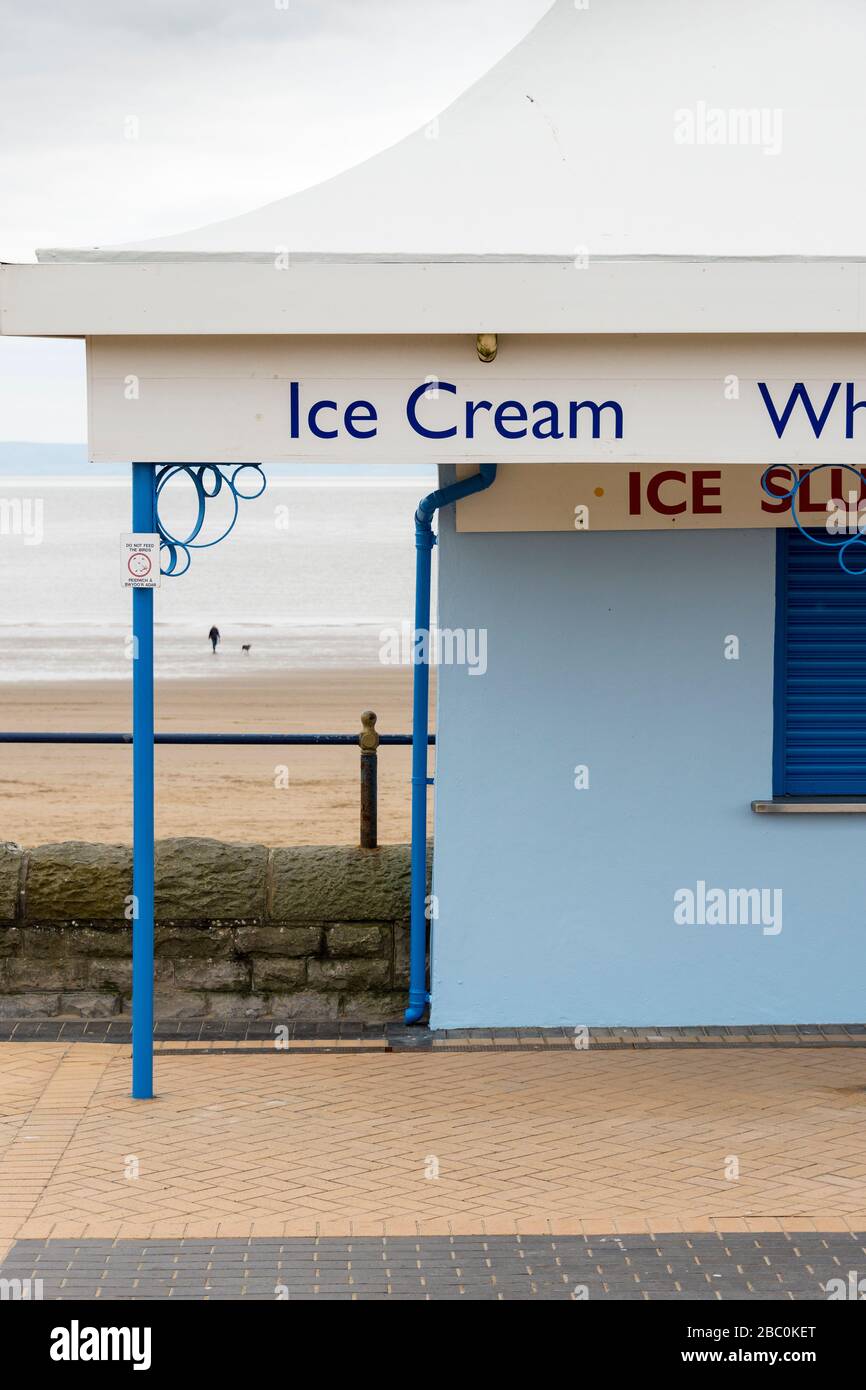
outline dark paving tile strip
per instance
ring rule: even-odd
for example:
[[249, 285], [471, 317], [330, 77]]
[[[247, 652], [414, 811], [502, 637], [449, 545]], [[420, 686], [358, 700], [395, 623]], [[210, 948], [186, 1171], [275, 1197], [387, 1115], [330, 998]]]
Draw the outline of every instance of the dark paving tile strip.
[[0, 1279], [41, 1280], [44, 1299], [142, 1300], [152, 1298], [275, 1300], [278, 1296], [299, 1299], [493, 1299], [710, 1300], [740, 1299], [764, 1301], [825, 1300], [827, 1279], [847, 1276], [852, 1263], [866, 1254], [866, 1233], [765, 1233], [717, 1235], [699, 1234], [488, 1237], [280, 1238], [165, 1240], [23, 1240], [15, 1243], [0, 1266]]
[[[288, 1029], [281, 1035], [294, 1043], [339, 1041], [356, 1045], [334, 1049], [342, 1052], [363, 1051], [370, 1042], [386, 1043], [392, 1051], [431, 1051], [435, 1042], [448, 1044], [434, 1050], [441, 1053], [567, 1050], [701, 1050], [762, 1048], [771, 1050], [866, 1047], [866, 1024], [828, 1025], [788, 1025], [716, 1026], [648, 1029], [590, 1028], [589, 1048], [576, 1047], [573, 1028], [461, 1029], [432, 1031], [397, 1024], [281, 1023], [272, 1020], [252, 1023], [208, 1023], [205, 1019], [159, 1024], [154, 1033], [155, 1041], [197, 1043], [210, 1052], [238, 1052], [233, 1048], [220, 1049], [219, 1043], [262, 1042], [262, 1049], [246, 1048], [241, 1054], [276, 1051], [297, 1052], [303, 1048], [281, 1049], [274, 1046], [274, 1027]], [[0, 1042], [50, 1041], [131, 1043], [129, 1020], [60, 1020], [0, 1021]], [[328, 1051], [327, 1046], [309, 1050]]]
[[[168, 1047], [160, 1050], [157, 1057], [174, 1056], [186, 1056], [202, 1054], [213, 1055], [229, 1055], [237, 1057], [247, 1056], [272, 1055], [276, 1052], [293, 1056], [302, 1055], [355, 1055], [361, 1053], [365, 1055], [389, 1053], [400, 1049], [379, 1047], [343, 1045], [329, 1047], [324, 1045], [306, 1047], [302, 1046], [293, 1046], [289, 1049], [276, 1049], [273, 1044], [266, 1047], [246, 1047], [242, 1050], [232, 1047], [208, 1046], [203, 1045], [197, 1049]], [[480, 1049], [472, 1048], [459, 1050], [476, 1051]], [[525, 1051], [527, 1049], [508, 1049]]]

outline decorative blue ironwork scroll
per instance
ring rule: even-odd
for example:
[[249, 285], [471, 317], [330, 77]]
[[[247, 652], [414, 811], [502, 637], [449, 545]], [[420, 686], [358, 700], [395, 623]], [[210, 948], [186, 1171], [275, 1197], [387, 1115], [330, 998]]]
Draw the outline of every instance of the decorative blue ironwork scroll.
[[[165, 561], [160, 567], [163, 575], [174, 577], [184, 574], [190, 567], [192, 550], [210, 548], [227, 537], [237, 521], [240, 501], [257, 499], [265, 491], [267, 481], [260, 464], [233, 465], [230, 472], [224, 472], [217, 464], [168, 464], [157, 471], [155, 488], [156, 498], [156, 524]], [[175, 536], [160, 518], [159, 510], [161, 494], [168, 483], [180, 475], [185, 475], [192, 483], [196, 493], [197, 515], [190, 532], [183, 536]], [[199, 539], [204, 525], [208, 502], [225, 492], [231, 499], [230, 519], [217, 536], [208, 540]]]
[[[801, 533], [814, 544], [836, 550], [840, 567], [851, 576], [866, 576], [866, 556], [862, 569], [851, 568], [846, 559], [847, 553], [857, 546], [866, 549], [866, 500], [861, 514], [855, 503], [856, 518], [853, 535], [849, 523], [848, 511], [843, 499], [838, 499], [844, 510], [843, 528], [839, 534], [832, 534], [830, 527], [834, 515], [828, 508], [828, 520], [825, 524], [826, 538], [816, 534], [814, 529], [807, 529], [800, 518], [797, 507], [797, 497], [802, 484], [814, 474], [827, 468], [847, 471], [858, 480], [857, 496], [859, 500], [863, 484], [866, 485], [866, 472], [847, 464], [819, 464], [805, 471], [801, 476], [792, 465], [775, 464], [766, 469], [762, 475], [761, 484], [763, 491], [776, 502], [790, 500], [793, 519]], [[787, 491], [779, 491], [770, 487], [771, 475], [777, 474], [780, 469], [785, 469], [792, 477], [792, 487]], [[865, 531], [859, 530], [861, 520]]]

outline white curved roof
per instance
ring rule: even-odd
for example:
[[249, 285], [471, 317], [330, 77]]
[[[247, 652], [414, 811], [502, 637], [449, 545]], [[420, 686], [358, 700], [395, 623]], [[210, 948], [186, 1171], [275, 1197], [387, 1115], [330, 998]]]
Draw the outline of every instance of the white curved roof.
[[584, 10], [572, 0], [558, 0], [527, 38], [439, 117], [438, 121], [346, 173], [254, 212], [176, 236], [121, 247], [40, 251], [40, 261], [271, 260], [280, 249], [302, 258], [442, 260], [471, 258], [616, 257], [833, 257], [853, 259], [866, 254], [866, 183], [863, 179], [866, 3], [849, 0], [591, 0]]

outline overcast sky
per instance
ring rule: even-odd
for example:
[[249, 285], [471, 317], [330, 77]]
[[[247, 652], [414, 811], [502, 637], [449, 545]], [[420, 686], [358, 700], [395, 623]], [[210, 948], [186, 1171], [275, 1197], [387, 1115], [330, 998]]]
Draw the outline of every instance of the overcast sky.
[[[0, 0], [0, 260], [33, 260], [36, 247], [101, 244], [166, 235], [247, 211], [321, 180], [373, 154], [432, 117], [517, 43], [547, 9], [549, 0], [314, 0]], [[81, 441], [85, 437], [82, 345], [57, 341], [0, 339], [0, 440]]]

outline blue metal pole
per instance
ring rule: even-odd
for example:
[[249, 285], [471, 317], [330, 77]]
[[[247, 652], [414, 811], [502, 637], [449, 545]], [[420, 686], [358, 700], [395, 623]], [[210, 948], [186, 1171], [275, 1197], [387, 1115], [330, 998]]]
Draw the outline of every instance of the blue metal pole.
[[[153, 1096], [153, 984], [154, 960], [154, 751], [153, 632], [153, 589], [132, 590], [133, 646], [133, 944], [132, 985], [132, 1098], [150, 1100]], [[132, 463], [132, 531], [153, 534], [156, 530], [155, 503], [155, 467], [147, 463]]]
[[415, 514], [416, 576], [415, 612], [412, 650], [413, 664], [413, 720], [412, 753], [410, 977], [408, 1006], [404, 1015], [406, 1025], [419, 1022], [430, 1000], [426, 982], [427, 921], [426, 906], [426, 868], [427, 788], [430, 783], [427, 770], [432, 549], [436, 542], [432, 527], [433, 516], [438, 509], [464, 497], [487, 489], [496, 478], [496, 464], [481, 464], [479, 472], [457, 483], [434, 492], [422, 499]]
[[413, 664], [413, 725], [411, 799], [411, 868], [410, 983], [408, 1007], [405, 1014], [405, 1023], [418, 1022], [428, 1003], [426, 981], [426, 854], [428, 762], [428, 744], [426, 735], [428, 726], [431, 586], [432, 552], [435, 540], [429, 520], [423, 525], [416, 518], [416, 590], [412, 654]]

